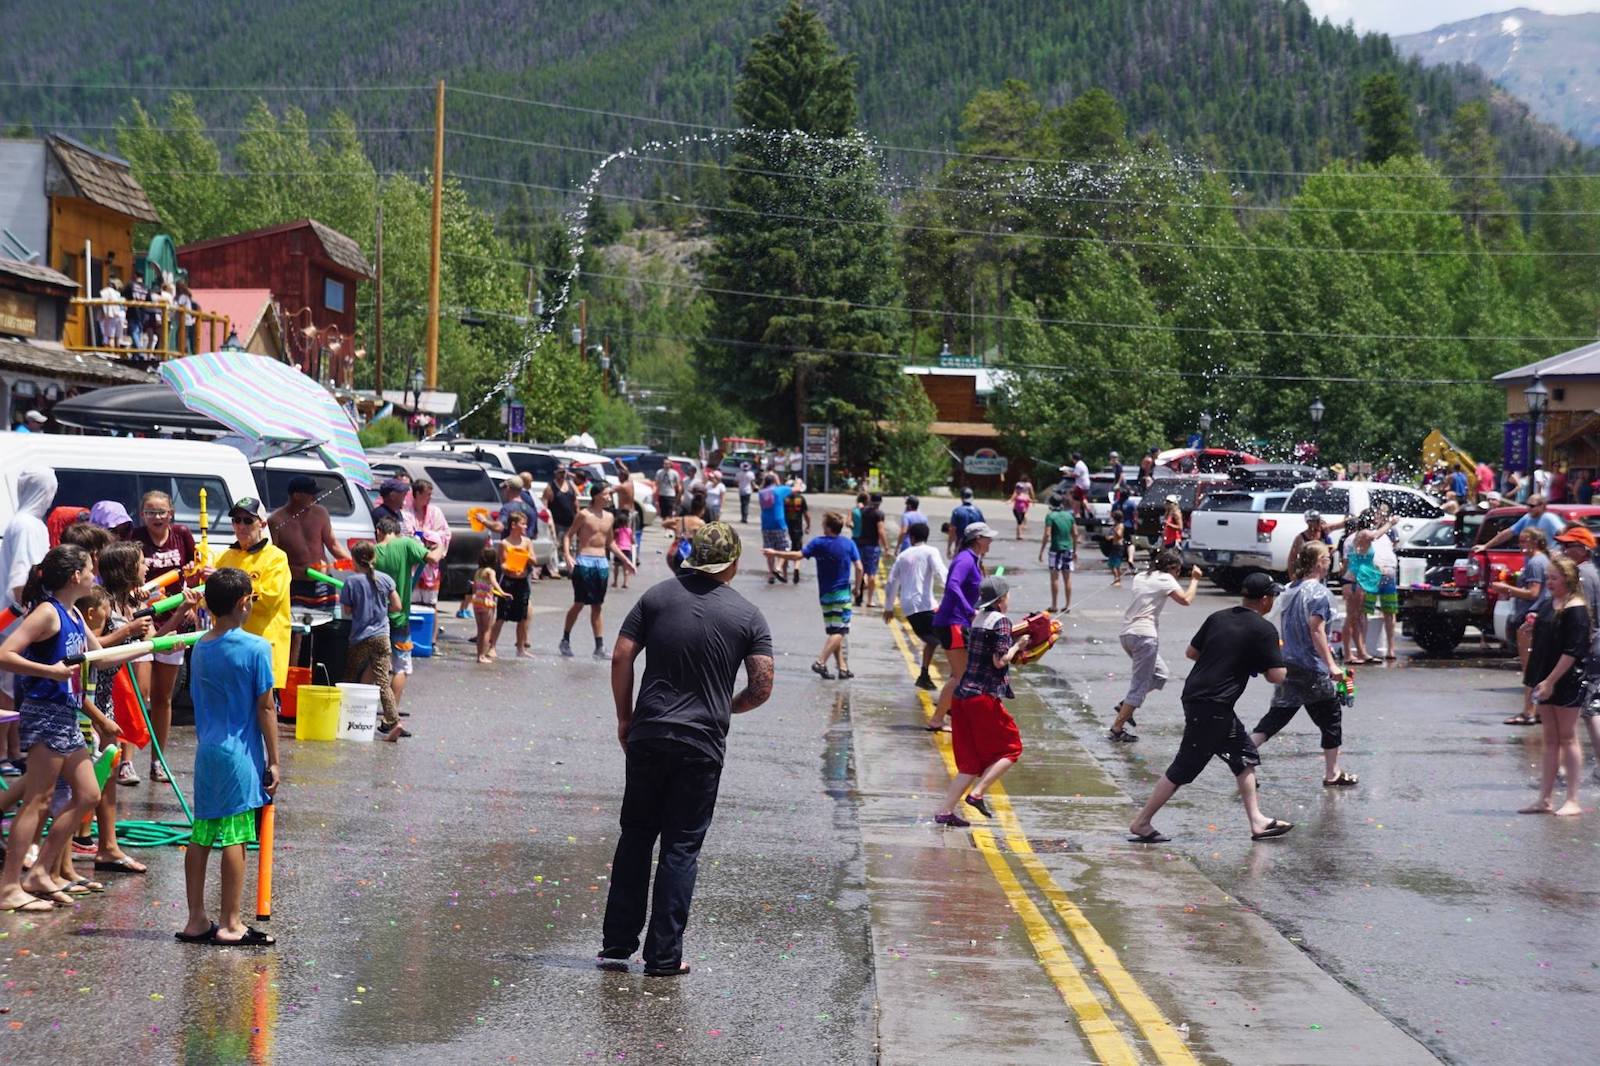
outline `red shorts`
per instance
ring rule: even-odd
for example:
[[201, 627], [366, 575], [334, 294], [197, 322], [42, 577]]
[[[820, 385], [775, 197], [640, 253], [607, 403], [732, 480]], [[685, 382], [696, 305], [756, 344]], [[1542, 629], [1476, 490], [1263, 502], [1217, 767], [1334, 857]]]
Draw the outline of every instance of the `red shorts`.
[[1024, 748], [1015, 721], [998, 698], [986, 694], [972, 697], [953, 699], [951, 712], [952, 746], [958, 773], [966, 775], [980, 775], [1000, 758], [1019, 759]]

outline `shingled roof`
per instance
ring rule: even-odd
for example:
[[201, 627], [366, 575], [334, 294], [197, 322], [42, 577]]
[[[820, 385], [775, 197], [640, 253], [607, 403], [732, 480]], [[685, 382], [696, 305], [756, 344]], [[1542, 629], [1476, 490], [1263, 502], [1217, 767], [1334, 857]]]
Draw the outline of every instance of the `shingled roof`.
[[159, 222], [160, 218], [144, 190], [132, 176], [130, 165], [126, 160], [92, 149], [73, 139], [60, 134], [50, 134], [47, 140], [56, 161], [75, 195], [123, 215], [142, 221]]
[[21, 280], [76, 292], [79, 287], [78, 282], [62, 273], [46, 266], [7, 258], [0, 258], [0, 274]]
[[248, 241], [301, 228], [309, 228], [320, 244], [328, 260], [363, 279], [370, 279], [374, 274], [358, 243], [352, 238], [314, 219], [300, 219], [294, 221], [190, 243], [177, 249], [180, 260], [185, 253]]

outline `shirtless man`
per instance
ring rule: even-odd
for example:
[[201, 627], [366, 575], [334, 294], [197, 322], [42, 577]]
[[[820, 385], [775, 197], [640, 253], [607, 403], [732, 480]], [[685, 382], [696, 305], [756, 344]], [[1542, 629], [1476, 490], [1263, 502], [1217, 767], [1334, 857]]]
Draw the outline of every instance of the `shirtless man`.
[[[321, 568], [326, 554], [334, 559], [350, 559], [349, 551], [334, 536], [329, 512], [317, 502], [318, 491], [315, 480], [306, 475], [295, 475], [288, 484], [288, 500], [269, 519], [268, 525], [272, 542], [284, 552], [288, 559], [291, 577], [290, 588], [291, 609], [329, 608], [339, 600], [336, 587], [305, 577], [307, 567]], [[301, 635], [297, 629], [291, 638], [290, 664], [299, 663]]]
[[[621, 480], [614, 490], [614, 499], [613, 506], [618, 514], [627, 516], [630, 523], [635, 512], [636, 502], [635, 486], [628, 468], [619, 458], [616, 462]], [[642, 528], [639, 537], [635, 539], [631, 560], [635, 561], [640, 557], [638, 540], [642, 538]]]
[[[567, 612], [559, 649], [562, 656], [573, 657], [570, 641], [571, 630], [584, 606], [590, 607], [594, 646], [593, 656], [597, 659], [610, 659], [603, 643], [602, 609], [609, 581], [610, 558], [614, 556], [631, 574], [638, 569], [616, 548], [614, 518], [610, 512], [612, 488], [604, 482], [596, 482], [588, 506], [578, 513], [569, 532], [560, 545], [573, 584], [574, 602]], [[578, 551], [575, 559], [571, 549], [575, 541]]]

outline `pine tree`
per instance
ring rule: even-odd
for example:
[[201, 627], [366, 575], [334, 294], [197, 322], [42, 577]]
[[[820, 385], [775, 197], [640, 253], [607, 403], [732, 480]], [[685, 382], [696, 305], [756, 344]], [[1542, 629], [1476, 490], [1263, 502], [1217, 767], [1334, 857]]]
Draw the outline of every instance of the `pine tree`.
[[714, 249], [707, 268], [712, 287], [772, 296], [715, 295], [708, 340], [696, 357], [703, 381], [735, 406], [749, 411], [766, 432], [781, 440], [798, 440], [801, 422], [827, 419], [843, 425], [846, 451], [864, 459], [885, 392], [899, 370], [893, 360], [860, 353], [889, 353], [900, 330], [895, 314], [852, 304], [894, 305], [899, 297], [886, 202], [877, 191], [878, 165], [857, 134], [853, 62], [840, 54], [816, 14], [797, 0], [792, 0], [772, 32], [754, 42], [734, 98], [745, 132], [738, 136], [725, 207], [713, 214]]
[[1393, 157], [1415, 155], [1420, 149], [1412, 114], [1412, 103], [1393, 73], [1380, 73], [1372, 76], [1363, 83], [1361, 106], [1357, 116], [1363, 135], [1365, 161], [1372, 164], [1380, 164]]

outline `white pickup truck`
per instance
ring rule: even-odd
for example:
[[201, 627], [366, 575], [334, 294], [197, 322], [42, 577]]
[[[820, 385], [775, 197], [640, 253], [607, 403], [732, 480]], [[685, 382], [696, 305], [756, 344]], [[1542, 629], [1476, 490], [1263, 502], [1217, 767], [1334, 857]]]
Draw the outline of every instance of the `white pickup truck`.
[[1277, 571], [1273, 564], [1272, 541], [1284, 507], [1295, 490], [1286, 487], [1263, 490], [1229, 489], [1210, 492], [1191, 514], [1185, 561], [1185, 565], [1198, 565], [1207, 572], [1216, 584], [1230, 592], [1237, 592], [1246, 576], [1253, 571]]

